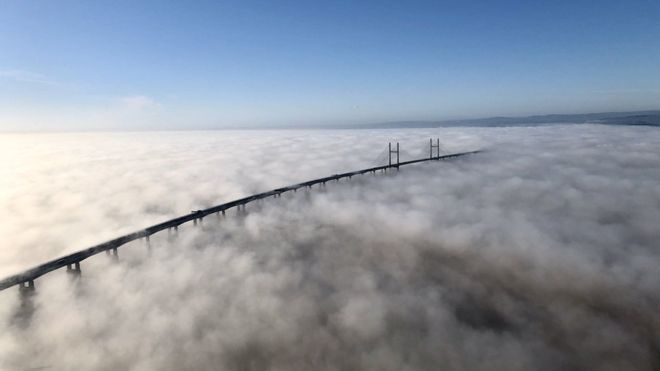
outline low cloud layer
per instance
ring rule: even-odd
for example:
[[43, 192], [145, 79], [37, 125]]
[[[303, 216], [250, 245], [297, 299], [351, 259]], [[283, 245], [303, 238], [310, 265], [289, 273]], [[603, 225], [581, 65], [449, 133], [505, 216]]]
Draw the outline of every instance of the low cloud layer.
[[81, 134], [0, 136], [2, 197], [0, 274], [4, 275], [170, 217], [260, 191], [329, 174], [371, 166], [389, 140], [400, 140], [406, 159], [427, 154], [427, 137], [439, 137], [446, 151], [487, 149], [481, 154], [446, 162], [414, 165], [389, 174], [370, 175], [249, 205], [247, 215], [210, 216], [198, 227], [186, 226], [175, 237], [163, 232], [152, 239], [151, 255], [141, 241], [121, 247], [119, 264], [101, 255], [83, 262], [83, 278], [73, 281], [62, 271], [36, 281], [35, 311], [27, 324], [17, 321], [18, 294], [12, 289], [0, 293], [0, 369], [270, 370], [427, 370], [651, 370], [660, 368], [659, 278], [660, 193], [660, 131], [646, 128], [587, 125], [522, 128], [456, 128], [424, 130]]

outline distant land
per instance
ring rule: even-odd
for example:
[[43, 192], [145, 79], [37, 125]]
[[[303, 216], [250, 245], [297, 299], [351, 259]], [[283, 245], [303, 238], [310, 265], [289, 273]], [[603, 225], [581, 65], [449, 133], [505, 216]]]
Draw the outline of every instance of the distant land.
[[261, 129], [271, 129], [275, 130], [282, 129], [372, 129], [395, 128], [427, 128], [450, 127], [500, 127], [533, 126], [559, 124], [593, 124], [639, 126], [655, 126], [660, 127], [660, 110], [648, 110], [646, 111], [611, 112], [576, 114], [554, 114], [508, 117], [492, 117], [472, 119], [438, 120], [419, 120], [380, 122], [362, 124], [290, 125], [264, 126], [259, 125], [246, 127], [225, 127], [225, 129], [239, 129], [244, 130]]
[[354, 128], [424, 128], [447, 127], [464, 126], [487, 127], [510, 126], [522, 126], [556, 124], [564, 124], [568, 123], [577, 124], [593, 123], [611, 125], [629, 125], [660, 126], [660, 110], [653, 111], [615, 112], [576, 114], [555, 114], [539, 115], [520, 117], [495, 117], [475, 119], [428, 121], [402, 121], [375, 123], [350, 126]]

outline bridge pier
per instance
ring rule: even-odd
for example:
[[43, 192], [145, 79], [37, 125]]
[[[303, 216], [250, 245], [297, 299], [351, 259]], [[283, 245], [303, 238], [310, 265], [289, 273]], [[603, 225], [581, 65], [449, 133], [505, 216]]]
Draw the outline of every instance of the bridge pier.
[[76, 262], [72, 264], [67, 264], [67, 267], [66, 272], [70, 275], [75, 278], [77, 278], [81, 276], [81, 271], [80, 262]]
[[148, 254], [151, 255], [152, 251], [152, 247], [150, 242], [150, 238], [148, 234], [146, 237], [145, 235], [145, 243], [147, 250]]
[[35, 285], [33, 280], [18, 283], [19, 293], [19, 305], [12, 317], [11, 322], [22, 328], [26, 328], [29, 326], [35, 311], [34, 297], [36, 293]]
[[117, 248], [111, 248], [113, 249], [106, 250], [106, 255], [107, 255], [111, 257], [113, 261], [118, 261], [118, 252]]
[[242, 216], [246, 214], [247, 214], [246, 209], [246, 204], [240, 204], [238, 205], [237, 206], [237, 214], [238, 216]]
[[30, 280], [28, 281], [22, 282], [18, 284], [19, 292], [22, 297], [29, 296], [33, 295], [35, 293], [36, 289], [35, 287], [34, 280]]
[[178, 226], [174, 226], [170, 228], [168, 228], [168, 232], [167, 241], [170, 242], [174, 240], [178, 235]]

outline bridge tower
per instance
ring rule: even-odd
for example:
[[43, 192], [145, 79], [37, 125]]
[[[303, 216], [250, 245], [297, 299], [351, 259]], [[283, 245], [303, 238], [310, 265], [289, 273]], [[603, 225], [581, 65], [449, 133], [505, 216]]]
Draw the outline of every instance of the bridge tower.
[[433, 141], [431, 137], [429, 140], [430, 147], [429, 148], [429, 159], [433, 159], [433, 150], [435, 147], [436, 151], [436, 159], [439, 159], [440, 155], [440, 149], [439, 142], [439, 138], [436, 138], [436, 144], [433, 144]]
[[392, 154], [396, 154], [396, 165], [394, 165], [397, 169], [398, 171], [399, 167], [399, 158], [400, 160], [399, 153], [399, 142], [396, 142], [396, 150], [392, 150], [392, 143], [390, 142], [388, 143], [389, 151], [389, 166], [392, 167]]

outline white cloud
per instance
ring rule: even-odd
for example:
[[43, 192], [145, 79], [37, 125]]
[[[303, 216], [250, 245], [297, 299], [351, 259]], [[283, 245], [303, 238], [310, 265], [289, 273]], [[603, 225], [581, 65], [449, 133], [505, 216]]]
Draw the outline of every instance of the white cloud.
[[143, 95], [133, 95], [120, 98], [120, 102], [124, 108], [135, 111], [141, 111], [159, 107], [161, 106], [158, 102], [151, 98]]
[[[0, 370], [40, 368], [100, 370], [113, 369], [146, 370], [214, 369], [235, 370], [437, 369], [439, 365], [452, 370], [650, 370], [657, 361], [660, 326], [657, 319], [660, 255], [656, 249], [660, 236], [660, 129], [646, 127], [566, 126], [521, 128], [455, 128], [419, 130], [163, 132], [0, 136], [0, 233], [3, 237], [0, 276], [176, 215], [282, 185], [370, 165], [389, 140], [399, 140], [407, 158], [427, 152], [428, 137], [440, 137], [442, 146], [453, 151], [488, 146], [485, 153], [453, 161], [422, 164], [384, 175], [357, 177], [308, 192], [301, 191], [248, 206], [248, 216], [207, 217], [199, 227], [186, 226], [170, 241], [166, 232], [153, 237], [151, 258], [141, 241], [119, 249], [120, 264], [111, 264], [104, 254], [84, 261], [82, 280], [74, 284], [60, 271], [37, 280], [36, 312], [29, 327], [0, 327]], [[17, 305], [16, 289], [0, 292], [0, 322], [8, 323]]]
[[8, 79], [21, 82], [22, 82], [51, 85], [60, 85], [60, 83], [51, 79], [47, 76], [43, 74], [38, 73], [24, 70], [14, 69], [9, 69], [7, 70], [0, 70], [0, 78]]

